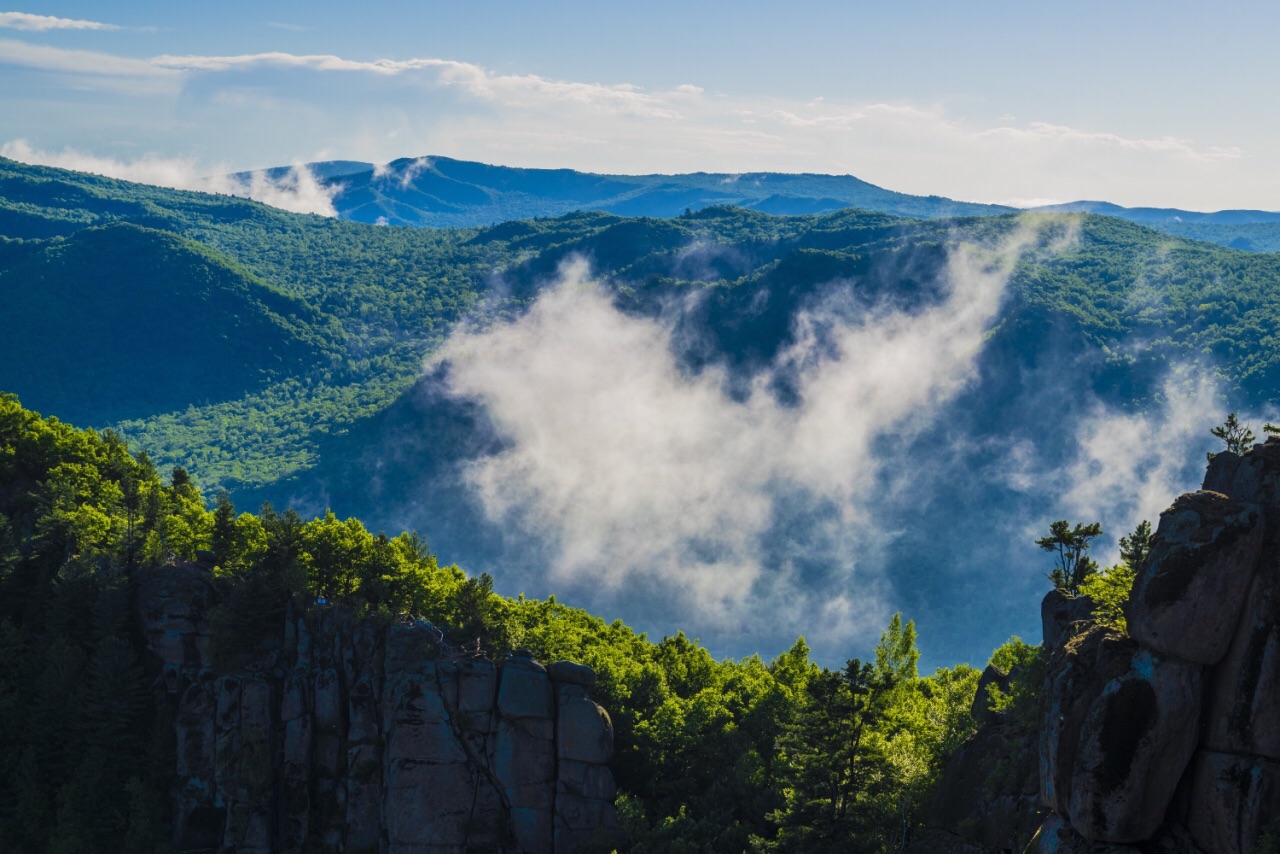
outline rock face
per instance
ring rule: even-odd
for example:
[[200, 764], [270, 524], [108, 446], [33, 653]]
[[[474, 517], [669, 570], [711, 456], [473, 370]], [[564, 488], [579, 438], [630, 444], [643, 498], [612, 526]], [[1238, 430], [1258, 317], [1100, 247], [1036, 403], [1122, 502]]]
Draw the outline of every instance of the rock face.
[[1083, 596], [1071, 596], [1055, 588], [1047, 594], [1042, 602], [1041, 613], [1044, 648], [1047, 650], [1061, 647], [1084, 626], [1091, 621], [1093, 601]]
[[1040, 851], [1152, 850], [1220, 854], [1251, 854], [1280, 815], [1280, 440], [1273, 438], [1243, 455], [1220, 453], [1211, 462], [1203, 491], [1182, 496], [1161, 517], [1148, 559], [1138, 574], [1126, 613], [1130, 638], [1094, 625], [1076, 633], [1064, 629], [1064, 597], [1045, 602], [1047, 671], [1042, 706], [1040, 757], [1042, 803], [1052, 811], [1039, 831]]
[[1158, 536], [1143, 572], [1135, 581], [1127, 611], [1131, 635], [1145, 647], [1200, 664], [1216, 664], [1228, 651], [1254, 572], [1265, 532], [1261, 509], [1256, 504], [1238, 501], [1216, 492], [1202, 491], [1181, 496], [1161, 516]]
[[197, 566], [157, 568], [139, 581], [141, 627], [159, 669], [158, 688], [171, 694], [175, 715], [174, 844], [178, 852], [384, 852], [388, 854], [448, 854], [452, 852], [569, 852], [600, 841], [620, 842], [609, 763], [614, 740], [609, 716], [587, 695], [595, 672], [572, 662], [555, 662], [549, 669], [523, 655], [495, 663], [483, 658], [447, 658], [426, 623], [403, 623], [381, 629], [336, 607], [313, 610], [304, 618], [286, 620], [283, 648], [240, 673], [216, 674], [208, 665], [204, 609], [211, 600], [207, 572]]

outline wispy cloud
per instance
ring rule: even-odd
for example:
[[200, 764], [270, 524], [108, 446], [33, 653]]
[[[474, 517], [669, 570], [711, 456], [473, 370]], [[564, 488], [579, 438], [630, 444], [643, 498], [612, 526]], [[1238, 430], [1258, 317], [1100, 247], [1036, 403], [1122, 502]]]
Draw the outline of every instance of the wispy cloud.
[[[1155, 404], [1141, 411], [1125, 411], [1094, 400], [1073, 426], [1073, 449], [1066, 465], [1051, 465], [1026, 442], [1011, 449], [1009, 466], [1005, 471], [1011, 485], [1024, 491], [1057, 496], [1054, 513], [1082, 523], [1100, 522], [1110, 543], [1134, 529], [1143, 519], [1155, 523], [1159, 514], [1181, 493], [1198, 489], [1205, 471], [1205, 452], [1216, 445], [1209, 431], [1224, 418], [1223, 395], [1203, 371], [1182, 367], [1172, 369]], [[1107, 560], [1116, 560], [1118, 555], [1113, 547]]]
[[64, 18], [20, 12], [0, 12], [0, 27], [29, 31], [70, 30], [116, 30], [121, 28], [115, 25], [96, 21]]
[[1217, 147], [1197, 148], [1192, 141], [1173, 137], [1145, 138], [1130, 138], [1112, 133], [1083, 131], [1075, 128], [1043, 122], [1032, 122], [1024, 127], [1000, 127], [980, 132], [979, 137], [1001, 137], [1018, 140], [1029, 140], [1041, 143], [1056, 143], [1110, 146], [1144, 152], [1167, 153], [1191, 158], [1212, 160], [1229, 159], [1239, 159], [1243, 153], [1239, 147]]
[[22, 139], [0, 145], [0, 155], [22, 162], [87, 172], [130, 181], [173, 188], [234, 195], [249, 198], [292, 212], [337, 216], [332, 200], [340, 188], [336, 185], [323, 185], [303, 164], [296, 164], [281, 177], [273, 180], [260, 171], [243, 178], [232, 177], [226, 167], [203, 168], [193, 160], [146, 155], [129, 161], [97, 156], [72, 149], [53, 151], [37, 150]]
[[0, 62], [33, 69], [109, 77], [161, 77], [176, 80], [179, 76], [176, 72], [157, 65], [153, 62], [94, 51], [74, 50], [34, 44], [12, 39], [0, 39]]
[[[689, 620], [719, 635], [773, 642], [800, 632], [831, 650], [877, 633], [887, 616], [890, 585], [876, 556], [886, 537], [877, 515], [878, 480], [892, 475], [893, 456], [879, 446], [891, 435], [896, 446], [930, 428], [943, 408], [971, 379], [986, 330], [1001, 306], [1006, 281], [1019, 254], [1045, 238], [1030, 224], [996, 247], [955, 246], [939, 283], [945, 297], [920, 310], [854, 305], [850, 282], [832, 282], [825, 297], [799, 313], [791, 343], [742, 398], [728, 394], [726, 374], [711, 368], [690, 377], [672, 355], [672, 325], [620, 313], [581, 261], [562, 272], [562, 281], [517, 322], [454, 335], [440, 354], [449, 364], [452, 394], [481, 402], [510, 447], [473, 465], [468, 480], [493, 519], [519, 528], [550, 549], [549, 567], [558, 590], [570, 590], [609, 612], [621, 601], [647, 599], [650, 612], [663, 614], [671, 629]], [[795, 382], [798, 404], [785, 406], [769, 388], [783, 375]]]
[[[651, 117], [675, 117], [679, 112], [666, 104], [661, 94], [647, 93], [629, 84], [610, 85], [552, 80], [536, 75], [495, 74], [471, 63], [435, 58], [356, 60], [333, 55], [300, 55], [284, 52], [218, 56], [188, 55], [184, 56], [162, 55], [150, 60], [158, 67], [174, 70], [205, 72], [241, 71], [267, 67], [300, 69], [318, 72], [348, 72], [390, 77], [412, 74], [429, 74], [437, 85], [459, 89], [476, 98], [499, 101], [513, 107], [537, 106], [529, 98], [561, 100], [584, 106]], [[682, 97], [690, 95], [689, 87], [682, 87], [674, 93]]]

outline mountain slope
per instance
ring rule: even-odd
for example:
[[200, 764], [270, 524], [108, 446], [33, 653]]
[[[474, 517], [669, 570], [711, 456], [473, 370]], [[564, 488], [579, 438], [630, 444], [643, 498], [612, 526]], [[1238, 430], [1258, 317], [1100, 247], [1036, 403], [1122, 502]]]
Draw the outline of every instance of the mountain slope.
[[122, 223], [81, 230], [70, 238], [36, 245], [10, 246], [0, 266], [0, 297], [6, 308], [0, 315], [0, 388], [22, 390], [34, 404], [69, 418], [101, 424], [183, 408], [196, 401], [219, 401], [243, 397], [274, 379], [302, 373], [341, 348], [341, 326], [301, 301], [274, 290], [246, 270], [195, 243], [165, 232]]

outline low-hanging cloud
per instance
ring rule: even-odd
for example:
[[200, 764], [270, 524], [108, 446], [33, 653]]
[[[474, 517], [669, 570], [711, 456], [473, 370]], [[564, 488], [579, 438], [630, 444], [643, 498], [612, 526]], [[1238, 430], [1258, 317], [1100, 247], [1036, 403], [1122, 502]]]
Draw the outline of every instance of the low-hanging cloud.
[[1198, 489], [1205, 471], [1205, 452], [1221, 446], [1209, 431], [1224, 419], [1223, 394], [1205, 370], [1180, 365], [1170, 371], [1156, 402], [1142, 411], [1123, 410], [1095, 400], [1074, 424], [1071, 457], [1065, 465], [1049, 466], [1024, 444], [1013, 449], [1010, 483], [1016, 488], [1055, 496], [1055, 514], [1083, 523], [1100, 522], [1110, 549], [1099, 556], [1109, 562], [1119, 558], [1114, 543], [1144, 520], [1156, 525], [1158, 515], [1180, 494]]
[[[866, 637], [883, 626], [891, 584], [875, 557], [884, 537], [876, 523], [877, 482], [892, 476], [893, 449], [929, 428], [945, 404], [972, 379], [985, 332], [1000, 309], [1006, 283], [1020, 253], [1045, 241], [1042, 225], [1075, 221], [1038, 219], [994, 247], [953, 246], [936, 303], [922, 308], [854, 305], [849, 281], [832, 283], [828, 297], [798, 314], [791, 342], [744, 395], [727, 393], [727, 375], [715, 367], [691, 375], [672, 353], [673, 327], [664, 321], [623, 314], [579, 261], [517, 322], [454, 335], [437, 358], [449, 362], [451, 394], [480, 401], [509, 448], [473, 463], [467, 477], [491, 519], [517, 526], [548, 550], [552, 580], [603, 609], [645, 595], [670, 628], [683, 618], [720, 634], [757, 633], [764, 622], [771, 638], [805, 631], [812, 641], [834, 644]], [[782, 404], [770, 388], [783, 375], [795, 387], [795, 401]]]
[[145, 155], [130, 161], [98, 156], [68, 148], [57, 151], [36, 150], [24, 140], [13, 140], [0, 147], [0, 155], [22, 162], [87, 172], [125, 180], [177, 189], [226, 194], [249, 198], [285, 210], [297, 213], [312, 213], [332, 217], [337, 216], [332, 200], [340, 189], [339, 185], [321, 183], [306, 165], [296, 164], [279, 177], [272, 177], [263, 172], [253, 172], [245, 176], [229, 175], [224, 167], [210, 170], [201, 167], [193, 160]]

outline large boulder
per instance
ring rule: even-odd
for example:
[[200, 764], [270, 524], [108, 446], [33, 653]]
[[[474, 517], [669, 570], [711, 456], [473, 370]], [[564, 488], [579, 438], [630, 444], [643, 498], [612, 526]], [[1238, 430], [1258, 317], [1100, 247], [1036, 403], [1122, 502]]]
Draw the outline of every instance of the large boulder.
[[1196, 747], [1202, 684], [1201, 666], [1155, 655], [1131, 640], [1098, 626], [1069, 642], [1065, 649], [1051, 658], [1047, 673], [1041, 725], [1041, 793], [1044, 804], [1065, 817], [1078, 833], [1093, 842], [1129, 843], [1148, 839], [1160, 827], [1183, 772]]
[[564, 683], [558, 685], [557, 744], [559, 759], [598, 764], [607, 764], [613, 753], [613, 727], [607, 712], [588, 698], [582, 686]]
[[1276, 462], [1280, 462], [1280, 437], [1271, 436], [1262, 445], [1255, 445], [1253, 449], [1244, 455], [1239, 455], [1232, 452], [1221, 452], [1213, 455], [1209, 463], [1202, 489], [1220, 493], [1237, 500], [1248, 502], [1265, 502], [1274, 489], [1266, 481], [1266, 470]]
[[593, 668], [584, 664], [562, 660], [553, 662], [547, 667], [549, 675], [553, 681], [580, 685], [589, 689], [595, 686], [597, 680], [597, 676]]
[[1162, 658], [1142, 648], [1133, 655], [1127, 672], [1109, 681], [1090, 705], [1075, 753], [1067, 815], [1073, 827], [1089, 840], [1122, 843], [1145, 841], [1158, 831], [1183, 773], [1196, 748], [1203, 676], [1200, 666], [1172, 658]]
[[1094, 700], [1108, 683], [1127, 671], [1138, 646], [1131, 640], [1102, 627], [1094, 628], [1070, 640], [1065, 647], [1050, 657], [1046, 671], [1040, 730], [1040, 783], [1042, 804], [1055, 812], [1065, 813], [1070, 799], [1076, 750], [1084, 723]]
[[1181, 496], [1162, 514], [1147, 562], [1137, 577], [1126, 611], [1130, 635], [1145, 647], [1164, 654], [1203, 664], [1215, 664], [1225, 656], [1241, 613], [1264, 538], [1263, 512], [1258, 505], [1233, 499], [1216, 492], [1202, 491]]
[[512, 656], [504, 662], [500, 672], [497, 700], [499, 713], [507, 719], [533, 718], [551, 720], [554, 716], [552, 684], [549, 679], [545, 667], [530, 659]]

